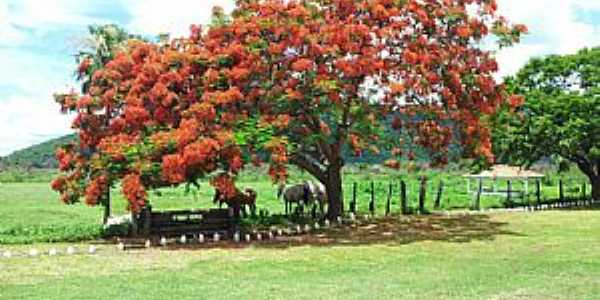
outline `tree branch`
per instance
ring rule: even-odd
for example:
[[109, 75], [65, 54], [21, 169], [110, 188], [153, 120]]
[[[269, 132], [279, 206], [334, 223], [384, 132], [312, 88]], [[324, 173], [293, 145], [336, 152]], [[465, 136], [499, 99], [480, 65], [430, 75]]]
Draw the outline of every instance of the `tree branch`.
[[308, 158], [305, 154], [299, 153], [294, 153], [290, 159], [290, 163], [291, 163], [307, 171], [321, 182], [325, 182], [327, 178], [325, 170], [321, 166], [320, 164], [316, 163], [316, 160]]

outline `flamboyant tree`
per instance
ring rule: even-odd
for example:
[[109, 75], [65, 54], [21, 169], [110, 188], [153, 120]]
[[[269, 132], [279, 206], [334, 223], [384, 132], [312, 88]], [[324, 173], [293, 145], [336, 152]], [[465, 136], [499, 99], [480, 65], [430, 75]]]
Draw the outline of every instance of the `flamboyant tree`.
[[562, 56], [555, 55], [533, 59], [514, 76], [506, 79], [510, 89], [524, 96], [517, 104], [519, 108], [515, 110], [505, 109], [500, 115], [493, 137], [504, 147], [497, 147], [500, 155], [511, 161], [525, 165], [530, 165], [545, 157], [558, 157], [575, 164], [589, 179], [592, 185], [592, 195], [594, 199], [600, 199], [600, 48], [584, 49], [575, 54]]
[[[294, 164], [307, 171], [326, 186], [329, 217], [341, 214], [342, 197], [341, 172], [344, 165], [342, 149], [348, 147], [358, 154], [364, 151], [378, 151], [382, 143], [397, 156], [414, 157], [413, 151], [405, 151], [407, 144], [430, 149], [434, 163], [445, 163], [449, 144], [456, 142], [462, 143], [465, 154], [492, 158], [490, 136], [484, 121], [508, 96], [503, 87], [492, 78], [498, 67], [492, 52], [481, 48], [482, 40], [493, 32], [502, 47], [515, 43], [526, 29], [523, 25], [511, 26], [497, 12], [495, 0], [308, 0], [302, 1], [240, 0], [230, 18], [217, 8], [213, 25], [206, 30], [194, 25], [189, 38], [175, 40], [167, 47], [134, 41], [102, 69], [94, 72], [89, 92], [83, 95], [70, 95], [57, 98], [65, 110], [79, 113], [73, 126], [80, 132], [81, 142], [58, 151], [62, 171], [67, 172], [53, 184], [68, 202], [77, 200], [85, 192], [87, 203], [95, 204], [97, 195], [114, 181], [123, 180], [124, 193], [134, 211], [145, 205], [146, 189], [172, 184], [191, 183], [207, 175], [222, 194], [233, 193], [235, 174], [248, 162], [270, 161], [270, 175], [277, 181], [285, 181], [287, 164]], [[410, 139], [389, 141], [382, 128], [389, 122], [396, 132], [407, 133]]]

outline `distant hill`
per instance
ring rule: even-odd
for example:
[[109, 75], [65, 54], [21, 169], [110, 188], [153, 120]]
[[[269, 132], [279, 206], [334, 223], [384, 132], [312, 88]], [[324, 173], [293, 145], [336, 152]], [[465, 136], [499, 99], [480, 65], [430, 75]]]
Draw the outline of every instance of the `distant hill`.
[[31, 168], [42, 169], [57, 168], [58, 165], [54, 155], [56, 147], [69, 143], [77, 138], [75, 134], [69, 135], [50, 140], [21, 150], [16, 151], [4, 157], [0, 157], [0, 169], [13, 168], [24, 168], [28, 169]]
[[[17, 168], [22, 169], [56, 169], [58, 164], [54, 156], [55, 150], [59, 145], [67, 144], [73, 141], [77, 138], [75, 134], [71, 134], [44, 142], [21, 150], [16, 151], [5, 157], [0, 157], [0, 170]], [[389, 150], [382, 150], [381, 154], [376, 154], [366, 151], [359, 157], [353, 156], [347, 146], [345, 146], [343, 152], [346, 162], [352, 164], [380, 164], [390, 157]], [[419, 161], [427, 162], [428, 160], [424, 153], [417, 151], [417, 157]], [[392, 135], [391, 129], [388, 128], [386, 131], [390, 131], [389, 135]]]
[[[0, 169], [10, 169], [14, 168], [29, 169], [56, 169], [58, 166], [57, 162], [54, 156], [55, 150], [59, 145], [67, 144], [76, 139], [76, 135], [71, 134], [44, 142], [21, 150], [16, 151], [4, 157], [0, 157]], [[370, 164], [375, 163], [380, 163], [384, 161], [386, 157], [385, 155], [376, 155], [366, 152], [362, 157], [355, 157], [351, 155], [349, 150], [345, 148], [344, 155], [349, 163], [366, 163]]]

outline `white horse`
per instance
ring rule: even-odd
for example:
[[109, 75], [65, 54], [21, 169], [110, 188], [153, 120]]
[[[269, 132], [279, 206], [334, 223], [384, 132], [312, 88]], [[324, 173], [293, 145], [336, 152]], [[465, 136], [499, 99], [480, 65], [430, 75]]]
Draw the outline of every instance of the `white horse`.
[[315, 182], [309, 181], [309, 187], [313, 201], [314, 202], [318, 203], [321, 214], [325, 213], [324, 212], [324, 205], [327, 201], [326, 187], [320, 182], [318, 181]]
[[302, 183], [288, 186], [281, 184], [278, 189], [278, 198], [282, 198], [285, 204], [285, 211], [287, 215], [291, 209], [291, 204], [296, 203], [297, 207], [303, 208], [306, 205], [318, 203], [321, 213], [323, 213], [323, 209], [326, 198], [325, 187], [319, 182], [316, 183], [311, 181], [305, 181]]

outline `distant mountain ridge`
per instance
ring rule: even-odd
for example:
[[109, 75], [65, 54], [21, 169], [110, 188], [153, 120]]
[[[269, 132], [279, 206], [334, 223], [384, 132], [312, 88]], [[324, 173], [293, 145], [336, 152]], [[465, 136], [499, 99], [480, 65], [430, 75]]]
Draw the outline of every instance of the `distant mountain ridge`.
[[[23, 169], [55, 169], [58, 167], [58, 163], [54, 156], [56, 148], [61, 145], [67, 144], [77, 139], [75, 134], [68, 135], [46, 141], [14, 152], [6, 156], [0, 158], [0, 170], [5, 169], [12, 169], [16, 168]], [[366, 153], [360, 157], [355, 157], [351, 155], [349, 150], [345, 149], [344, 155], [349, 163], [380, 163], [385, 159], [385, 155], [374, 155], [371, 153]]]
[[29, 168], [42, 169], [54, 169], [58, 167], [58, 164], [54, 156], [55, 150], [58, 146], [70, 143], [76, 139], [76, 135], [73, 134], [68, 135], [46, 141], [14, 152], [6, 156], [0, 158], [0, 169], [18, 168], [31, 169]]

